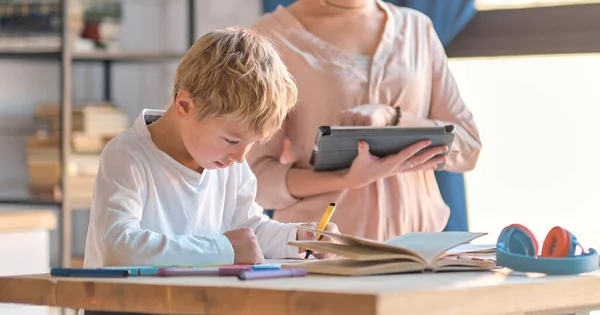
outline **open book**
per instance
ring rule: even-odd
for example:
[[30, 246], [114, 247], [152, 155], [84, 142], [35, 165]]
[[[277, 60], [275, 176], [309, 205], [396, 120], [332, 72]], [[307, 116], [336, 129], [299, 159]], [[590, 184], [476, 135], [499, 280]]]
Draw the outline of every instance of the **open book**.
[[469, 245], [471, 241], [488, 233], [456, 232], [413, 232], [389, 240], [382, 243], [362, 238], [336, 234], [304, 227], [297, 228], [329, 236], [337, 243], [317, 241], [289, 241], [289, 245], [311, 250], [315, 252], [327, 252], [336, 254], [336, 258], [325, 260], [314, 260], [286, 265], [282, 268], [294, 267], [306, 268], [311, 273], [342, 275], [367, 275], [414, 272], [489, 270], [496, 267], [494, 259], [476, 259], [478, 253], [487, 257], [495, 252], [495, 245]]

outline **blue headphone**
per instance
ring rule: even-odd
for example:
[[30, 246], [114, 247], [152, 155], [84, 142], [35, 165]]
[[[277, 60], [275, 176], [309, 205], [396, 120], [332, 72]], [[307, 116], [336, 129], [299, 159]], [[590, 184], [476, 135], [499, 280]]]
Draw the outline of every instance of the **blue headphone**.
[[[498, 238], [496, 250], [496, 264], [520, 272], [531, 272], [542, 273], [550, 275], [557, 275], [576, 274], [594, 271], [599, 268], [600, 261], [597, 251], [591, 248], [586, 252], [576, 239], [576, 237], [567, 230], [557, 226], [550, 230], [543, 243], [541, 255], [538, 256], [538, 243], [532, 232], [524, 226], [519, 224], [511, 224], [503, 229]], [[582, 248], [582, 254], [575, 256], [575, 250], [578, 246]]]

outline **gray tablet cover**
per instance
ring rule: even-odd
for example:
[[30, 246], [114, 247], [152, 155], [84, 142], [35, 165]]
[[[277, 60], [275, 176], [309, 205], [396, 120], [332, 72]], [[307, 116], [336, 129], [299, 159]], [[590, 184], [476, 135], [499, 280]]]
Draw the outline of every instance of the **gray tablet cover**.
[[[329, 171], [349, 168], [358, 153], [357, 147], [359, 140], [365, 140], [369, 145], [371, 154], [382, 157], [397, 153], [408, 146], [416, 142], [428, 139], [432, 141], [430, 147], [444, 145], [451, 147], [455, 134], [455, 126], [451, 125], [446, 126], [424, 127], [377, 127], [323, 126], [319, 128], [312, 154], [310, 159], [310, 163], [315, 171]], [[437, 169], [443, 169], [443, 165], [438, 165]]]

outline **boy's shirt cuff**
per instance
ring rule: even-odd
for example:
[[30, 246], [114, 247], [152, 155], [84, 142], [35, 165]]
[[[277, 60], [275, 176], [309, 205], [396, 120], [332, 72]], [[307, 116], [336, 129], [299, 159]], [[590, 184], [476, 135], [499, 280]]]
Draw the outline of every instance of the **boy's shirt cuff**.
[[235, 257], [235, 253], [233, 247], [228, 238], [224, 235], [220, 235], [215, 238], [215, 240], [219, 249], [219, 256], [217, 260], [219, 264], [223, 264], [225, 265], [230, 264], [234, 264]]
[[296, 225], [300, 225], [301, 223], [299, 224], [290, 224], [290, 229], [289, 229], [286, 242], [284, 258], [288, 258], [295, 259], [302, 258], [304, 257], [304, 253], [299, 253], [299, 248], [295, 246], [291, 246], [286, 244], [290, 241], [296, 241], [297, 239], [297, 234], [298, 228], [297, 230]]

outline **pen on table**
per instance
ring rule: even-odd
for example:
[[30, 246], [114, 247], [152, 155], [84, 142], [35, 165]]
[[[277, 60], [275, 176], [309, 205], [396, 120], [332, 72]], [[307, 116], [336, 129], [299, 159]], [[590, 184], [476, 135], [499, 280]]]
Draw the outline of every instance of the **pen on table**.
[[199, 268], [208, 267], [232, 267], [249, 266], [251, 265], [241, 264], [234, 264], [220, 263], [216, 263], [214, 264], [185, 264], [165, 265], [154, 265], [151, 267], [160, 268], [185, 268], [183, 267], [190, 268], [196, 268], [201, 267]]
[[275, 278], [296, 277], [303, 277], [307, 275], [307, 269], [303, 268], [292, 268], [288, 269], [273, 270], [255, 271], [246, 271], [242, 272], [237, 276], [241, 280], [267, 279]]
[[158, 275], [158, 272], [159, 268], [157, 267], [139, 266], [141, 267], [129, 266], [105, 266], [107, 267], [102, 267], [97, 269], [114, 270], [129, 270], [130, 272], [130, 276], [154, 276]]
[[72, 277], [126, 277], [130, 276], [130, 270], [116, 269], [90, 269], [68, 268], [52, 268], [50, 274], [51, 276]]
[[202, 267], [192, 268], [181, 267], [163, 268], [158, 269], [158, 276], [164, 277], [187, 276], [238, 276], [242, 272], [251, 270], [250, 266], [245, 267], [208, 267], [200, 268]]
[[[322, 217], [317, 227], [318, 230], [325, 230], [327, 227], [336, 208], [336, 204], [334, 203], [330, 203]], [[304, 258], [304, 261], [308, 259], [312, 253], [312, 251], [310, 250], [306, 250], [306, 254]], [[316, 237], [317, 240], [320, 240], [322, 236], [321, 234], [317, 234]]]
[[257, 265], [251, 265], [251, 269], [254, 270], [277, 270], [281, 269], [281, 264], [259, 264]]
[[[280, 265], [271, 264], [259, 265], [237, 265], [233, 265], [205, 266], [169, 266], [159, 267], [137, 266], [109, 266], [98, 268], [99, 269], [124, 270], [130, 270], [130, 277], [141, 276], [199, 276], [203, 275], [228, 276], [237, 276], [241, 271], [252, 270], [270, 270], [279, 269]], [[170, 271], [165, 271], [166, 269], [170, 269]]]

